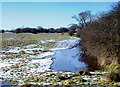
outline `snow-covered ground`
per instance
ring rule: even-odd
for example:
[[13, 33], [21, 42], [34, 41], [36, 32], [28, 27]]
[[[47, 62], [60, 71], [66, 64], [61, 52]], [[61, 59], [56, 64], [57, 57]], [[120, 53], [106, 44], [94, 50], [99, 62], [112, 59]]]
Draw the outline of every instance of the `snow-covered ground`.
[[[79, 44], [81, 39], [75, 37], [71, 37], [70, 39], [59, 41], [55, 44], [54, 48], [50, 49], [46, 52], [42, 52], [40, 51], [45, 50], [44, 47], [40, 46], [37, 45], [39, 44], [33, 44], [26, 46], [20, 47], [16, 47], [12, 48], [8, 51], [4, 51], [4, 50], [1, 52], [6, 53], [14, 53], [19, 54], [21, 50], [22, 51], [26, 52], [25, 53], [24, 55], [27, 55], [27, 57], [16, 58], [8, 59], [10, 58], [6, 59], [0, 59], [0, 78], [11, 79], [15, 79], [19, 78], [18, 74], [16, 73], [22, 73], [26, 76], [27, 73], [31, 73], [34, 77], [34, 73], [38, 72], [42, 72], [46, 70], [50, 70], [50, 67], [52, 63], [53, 63], [52, 58], [43, 58], [45, 57], [54, 55], [55, 53], [51, 51], [57, 50], [66, 49], [72, 48], [78, 45]], [[38, 42], [40, 43], [44, 43], [42, 44], [49, 42], [54, 42], [56, 41], [52, 39], [50, 40], [42, 40]], [[39, 54], [34, 55], [30, 55], [30, 53], [34, 53], [33, 49], [34, 50], [35, 50], [39, 52]], [[22, 53], [21, 55], [23, 55]]]
[[41, 59], [33, 60], [30, 62], [29, 63], [30, 65], [35, 63], [36, 65], [38, 62], [39, 67], [38, 65], [38, 68], [34, 68], [34, 67], [30, 69], [30, 72], [41, 72], [47, 70], [51, 69], [50, 68], [50, 65], [53, 63], [52, 58], [48, 58], [46, 59]]
[[36, 58], [43, 58], [47, 56], [51, 56], [55, 54], [54, 52], [43, 52], [45, 53], [41, 53], [41, 54], [36, 56]]
[[49, 39], [51, 40], [41, 40], [37, 43], [42, 43], [43, 44], [49, 42], [55, 42], [55, 40], [53, 39]]
[[[26, 81], [28, 82], [28, 80], [31, 81], [31, 84], [38, 84], [38, 85], [53, 85], [54, 82], [54, 85], [61, 85], [62, 83], [63, 85], [67, 85], [69, 82], [73, 81], [74, 83], [76, 82], [76, 84], [80, 85], [80, 84], [78, 84], [80, 79], [82, 78], [88, 82], [92, 82], [90, 84], [93, 83], [93, 84], [96, 83], [98, 80], [100, 80], [100, 79], [104, 79], [99, 76], [97, 74], [103, 74], [107, 72], [90, 72], [90, 74], [95, 74], [95, 76], [83, 75], [81, 77], [80, 75], [76, 76], [78, 73], [72, 73], [72, 72], [62, 72], [62, 71], [55, 71], [55, 70], [51, 70], [51, 64], [53, 64], [55, 61], [53, 62], [53, 54], [55, 56], [55, 53], [59, 55], [58, 53], [60, 53], [60, 52], [55, 52], [55, 51], [64, 51], [64, 53], [63, 54], [61, 54], [61, 57], [63, 57], [63, 55], [66, 56], [66, 58], [69, 58], [71, 55], [68, 55], [67, 57], [65, 53], [66, 52], [65, 50], [69, 50], [69, 54], [72, 52], [77, 54], [72, 55], [73, 58], [75, 58], [75, 56], [77, 56], [80, 52], [77, 53], [75, 50], [74, 52], [73, 51], [70, 51], [72, 47], [74, 51], [74, 49], [80, 43], [81, 40], [80, 38], [72, 37], [66, 40], [62, 40], [55, 43], [55, 46], [52, 49], [47, 49], [45, 47], [42, 47], [40, 44], [42, 43], [43, 45], [44, 43], [48, 43], [48, 42], [56, 42], [55, 40], [52, 39], [51, 40], [42, 40], [35, 44], [31, 44], [31, 45], [23, 46], [23, 47], [9, 47], [9, 50], [7, 51], [4, 50], [2, 51], [2, 54], [0, 54], [0, 57], [5, 57], [8, 56], [7, 58], [4, 59], [0, 58], [0, 86], [2, 86], [2, 85], [12, 85], [12, 83], [9, 80], [12, 80], [12, 81], [18, 81], [19, 82], [19, 85], [23, 85]], [[70, 77], [70, 80], [67, 78], [67, 80], [61, 80], [59, 81], [58, 77], [59, 78], [59, 76], [61, 75], [61, 77], [66, 78], [66, 77]], [[9, 54], [10, 56], [15, 54], [20, 54], [22, 56], [18, 57], [17, 56], [15, 57], [14, 55], [13, 58], [9, 58]], [[59, 58], [57, 57], [56, 58], [58, 58], [58, 61], [61, 61], [61, 60], [59, 60]], [[23, 53], [20, 53], [21, 51], [23, 51]], [[5, 78], [7, 81], [4, 81]], [[8, 53], [8, 54], [4, 54], [4, 53]], [[32, 54], [32, 53], [36, 53], [36, 54]], [[66, 63], [65, 59], [64, 62]], [[75, 65], [76, 65], [76, 62], [75, 62]], [[68, 64], [68, 67], [70, 64]], [[37, 82], [37, 80], [40, 80]], [[61, 66], [57, 63], [58, 65]], [[63, 64], [63, 62], [61, 62]], [[39, 78], [39, 79], [36, 79]], [[77, 82], [78, 79], [78, 82]]]
[[13, 48], [8, 51], [3, 51], [1, 52], [10, 53], [19, 53], [20, 51], [24, 51], [26, 53], [34, 53], [33, 50], [43, 50], [43, 48], [41, 47], [36, 48], [32, 48], [32, 46], [37, 46], [33, 44], [30, 45], [22, 47], [24, 48], [19, 47], [15, 47]]
[[71, 38], [66, 40], [58, 41], [54, 47], [55, 48], [49, 49], [52, 51], [56, 50], [60, 50], [69, 49], [75, 47], [80, 43], [81, 39], [76, 37], [71, 37]]
[[4, 38], [1, 40], [10, 40], [15, 38]]

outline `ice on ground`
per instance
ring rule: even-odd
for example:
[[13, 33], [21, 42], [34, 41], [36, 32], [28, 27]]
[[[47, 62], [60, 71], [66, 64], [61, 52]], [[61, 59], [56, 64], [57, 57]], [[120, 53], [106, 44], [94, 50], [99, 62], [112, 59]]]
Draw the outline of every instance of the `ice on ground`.
[[20, 63], [20, 60], [19, 62], [20, 59], [7, 59], [5, 60], [0, 60], [0, 69], [3, 67], [7, 67]]
[[0, 68], [8, 66], [6, 67], [8, 67], [12, 65], [12, 64], [7, 63], [3, 62], [5, 63], [0, 63]]
[[10, 40], [15, 38], [4, 38], [1, 40]]
[[67, 48], [54, 48], [50, 49], [51, 51], [62, 50], [69, 49]]
[[55, 47], [49, 50], [53, 51], [56, 50], [60, 50], [67, 49], [75, 47], [80, 43], [81, 39], [76, 37], [71, 37], [70, 39], [59, 41], [58, 42], [55, 46]]
[[[5, 60], [4, 61], [0, 61], [0, 66], [1, 64], [0, 68], [1, 72], [0, 70], [0, 78], [9, 79], [15, 79], [19, 78], [19, 75], [16, 73], [23, 73], [25, 77], [27, 74], [28, 73], [32, 73], [30, 74], [35, 75], [36, 72], [42, 72], [48, 70], [50, 70], [50, 65], [53, 63], [52, 58], [40, 59], [34, 59], [30, 60], [27, 58], [23, 58], [25, 59], [20, 59], [17, 63], [17, 59], [11, 60], [13, 59], [9, 59], [9, 61]], [[9, 66], [14, 65], [16, 64], [20, 64], [18, 66], [20, 67], [17, 68], [12, 68]], [[2, 68], [7, 69], [7, 71], [3, 71]], [[27, 60], [27, 62], [21, 61], [23, 60]]]
[[29, 44], [31, 45], [24, 46], [22, 47], [28, 48], [32, 48], [39, 45], [35, 44]]
[[55, 42], [55, 40], [53, 39], [49, 40], [45, 40], [48, 42]]
[[45, 52], [43, 53], [42, 53], [36, 56], [36, 58], [44, 58], [45, 57], [54, 55], [56, 53], [50, 52]]
[[90, 72], [90, 74], [105, 74], [109, 72], [107, 72]]
[[41, 40], [37, 43], [42, 43], [43, 44], [49, 42], [55, 42], [55, 40], [53, 39], [49, 39], [51, 40]]
[[27, 53], [33, 53], [33, 50], [32, 52], [33, 49], [12, 49], [6, 52], [15, 53], [19, 53], [21, 51], [25, 51]]
[[17, 47], [18, 48], [11, 49], [8, 51], [5, 52], [15, 53], [19, 53], [21, 51], [25, 51], [25, 53], [34, 53], [33, 50], [43, 50], [42, 46], [41, 48], [31, 48], [25, 49], [21, 49]]
[[38, 68], [31, 68], [30, 72], [36, 72], [34, 71], [38, 72], [45, 71], [45, 70], [49, 70], [50, 69], [50, 65], [53, 63], [52, 58], [49, 58], [45, 59], [41, 59], [33, 60], [29, 63], [32, 64], [36, 63], [34, 64], [38, 63], [39, 63], [39, 64]]
[[26, 53], [34, 53], [33, 50], [39, 50], [37, 51], [42, 50], [44, 50], [44, 47], [42, 47], [39, 45], [40, 46], [36, 48], [36, 46], [39, 46], [36, 44], [31, 44], [29, 45], [21, 47], [23, 48], [19, 47], [9, 47], [10, 50], [8, 51], [3, 51], [1, 52], [8, 53], [19, 53], [20, 51], [24, 51]]
[[0, 79], [0, 87], [10, 87], [8, 86], [13, 85], [12, 82], [8, 81], [3, 81], [5, 80]]
[[[2, 53], [0, 53], [0, 57], [7, 56]], [[4, 52], [3, 50], [2, 52]]]

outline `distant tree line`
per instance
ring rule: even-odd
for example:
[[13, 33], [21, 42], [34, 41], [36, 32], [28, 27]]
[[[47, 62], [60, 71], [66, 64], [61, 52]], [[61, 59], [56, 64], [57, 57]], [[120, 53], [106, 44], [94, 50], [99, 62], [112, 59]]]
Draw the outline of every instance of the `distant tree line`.
[[73, 34], [77, 32], [78, 25], [76, 24], [71, 24], [68, 28], [64, 27], [56, 28], [58, 29], [53, 28], [49, 28], [47, 29], [40, 26], [39, 26], [36, 28], [24, 27], [26, 28], [17, 28], [13, 30], [1, 30], [0, 32], [2, 33], [7, 32], [18, 33], [16, 34], [21, 33], [31, 33], [35, 34], [40, 33], [63, 33], [61, 34], [68, 33], [70, 36], [75, 35]]
[[0, 29], [0, 33], [4, 33], [6, 31], [2, 29], [1, 31]]
[[69, 28], [61, 27], [56, 29], [52, 28], [47, 29], [40, 26], [36, 27], [38, 28], [32, 28], [28, 27], [22, 28], [18, 28], [14, 30], [8, 30], [4, 31], [6, 30], [1, 30], [0, 32], [2, 33], [7, 32], [20, 33], [31, 33], [35, 34], [40, 33], [68, 33], [69, 32]]

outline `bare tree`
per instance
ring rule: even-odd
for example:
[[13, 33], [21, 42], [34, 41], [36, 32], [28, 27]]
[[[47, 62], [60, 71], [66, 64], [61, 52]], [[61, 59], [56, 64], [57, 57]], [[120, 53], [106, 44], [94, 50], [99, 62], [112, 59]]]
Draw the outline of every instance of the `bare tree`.
[[92, 14], [91, 16], [91, 11], [85, 11], [80, 13], [79, 12], [78, 16], [74, 15], [72, 18], [76, 19], [78, 21], [79, 25], [81, 28], [86, 28], [84, 27], [88, 26], [88, 24], [90, 24], [92, 22], [93, 18]]

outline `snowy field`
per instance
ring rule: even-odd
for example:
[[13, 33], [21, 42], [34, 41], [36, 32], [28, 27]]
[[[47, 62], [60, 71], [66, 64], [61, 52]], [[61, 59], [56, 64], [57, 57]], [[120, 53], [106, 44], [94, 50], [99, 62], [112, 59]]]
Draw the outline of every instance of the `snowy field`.
[[[80, 43], [80, 39], [75, 37], [71, 37], [65, 40], [57, 41], [54, 40], [56, 39], [42, 40], [38, 41], [38, 43], [20, 47], [10, 47], [9, 45], [9, 50], [5, 51], [7, 50], [2, 50], [2, 52], [0, 62], [0, 66], [1, 64], [0, 68], [1, 72], [0, 70], [0, 78], [9, 79], [9, 80], [13, 79], [11, 80], [16, 80], [20, 82], [21, 82], [21, 80], [23, 76], [25, 78], [30, 74], [32, 74], [34, 76], [36, 73], [43, 72], [51, 70], [50, 67], [53, 62], [53, 58], [51, 58], [50, 56], [51, 56], [55, 55], [54, 50], [62, 50], [69, 49], [75, 47]], [[56, 42], [53, 47], [54, 48], [47, 48], [41, 45], [46, 43], [50, 43], [52, 42]], [[23, 75], [22, 77], [19, 74], [20, 73], [24, 74]], [[10, 40], [5, 38], [5, 39], [2, 40]], [[49, 56], [49, 57], [49, 58], [44, 58], [46, 57], [48, 56]], [[17, 57], [17, 54], [21, 54], [19, 55]]]
[[[77, 67], [85, 67], [85, 64], [81, 63], [82, 65], [77, 64], [79, 63], [75, 56], [81, 56], [78, 54], [82, 52], [76, 51], [75, 51], [81, 40], [80, 38], [74, 37], [64, 36], [62, 35], [57, 38], [55, 36], [49, 35], [53, 37], [48, 39], [41, 39], [37, 38], [36, 40], [36, 37], [40, 36], [40, 35], [24, 34], [17, 34], [19, 35], [4, 36], [3, 41], [3, 45], [2, 47], [3, 49], [0, 55], [0, 86], [3, 85], [8, 85], [12, 84], [17, 85], [31, 84], [38, 85], [71, 85], [89, 84], [87, 83], [94, 84], [98, 82], [98, 81], [104, 79], [97, 75], [97, 77], [95, 72], [91, 72], [91, 74], [95, 74], [95, 76], [83, 75], [81, 77], [79, 73], [74, 73], [70, 71], [64, 71], [65, 66], [62, 71], [61, 71], [57, 69], [53, 70], [51, 67], [52, 63], [54, 65], [56, 59], [57, 61], [55, 66], [55, 67], [59, 67], [59, 64], [62, 64], [63, 65], [66, 60], [66, 65], [68, 61], [69, 62], [67, 59], [71, 60], [70, 61], [70, 64], [65, 67], [69, 66], [69, 68], [73, 67], [72, 64], [76, 66]], [[32, 37], [28, 35], [32, 35], [33, 39], [29, 39]], [[57, 63], [59, 60], [61, 62]], [[79, 69], [76, 68], [74, 69], [79, 70]], [[13, 38], [14, 36], [14, 40]]]

